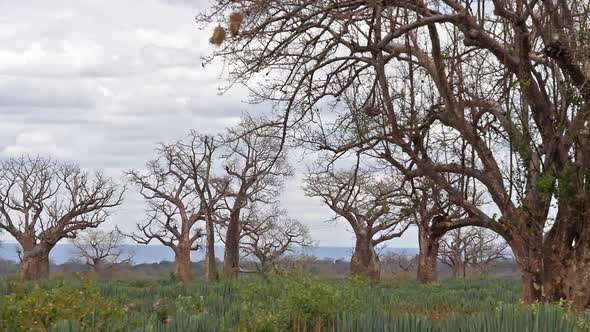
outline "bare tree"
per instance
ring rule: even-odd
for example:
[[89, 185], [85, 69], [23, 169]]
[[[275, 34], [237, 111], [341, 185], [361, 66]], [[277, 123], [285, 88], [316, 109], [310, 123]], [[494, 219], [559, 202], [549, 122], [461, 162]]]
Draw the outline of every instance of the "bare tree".
[[239, 274], [240, 242], [242, 231], [242, 211], [256, 202], [267, 204], [276, 202], [285, 177], [292, 175], [292, 170], [287, 161], [286, 151], [281, 149], [281, 128], [275, 124], [266, 122], [262, 120], [244, 117], [239, 126], [229, 129], [225, 139], [224, 147], [226, 152], [223, 156], [225, 160], [224, 168], [229, 180], [226, 194], [223, 200], [223, 208], [220, 214], [226, 228], [224, 239], [225, 243], [224, 265], [223, 269], [224, 277], [228, 279], [238, 278]]
[[[522, 271], [524, 298], [527, 302], [569, 299], [581, 308], [590, 306], [590, 228], [588, 222], [590, 199], [586, 186], [590, 172], [590, 123], [588, 119], [590, 100], [588, 63], [589, 3], [575, 0], [513, 1], [480, 0], [464, 2], [450, 0], [422, 1], [339, 1], [335, 2], [299, 1], [218, 0], [213, 3], [212, 15], [198, 16], [200, 22], [225, 19], [231, 10], [243, 14], [239, 29], [216, 49], [216, 55], [226, 57], [232, 83], [253, 83], [250, 79], [262, 73], [269, 77], [253, 87], [255, 100], [272, 100], [285, 105], [286, 119], [306, 113], [318, 104], [353, 90], [361, 91], [355, 111], [363, 112], [387, 129], [358, 136], [354, 144], [365, 144], [370, 141], [386, 142], [397, 150], [391, 161], [406, 171], [406, 177], [427, 177], [446, 192], [451, 203], [461, 208], [465, 217], [453, 223], [452, 229], [468, 225], [486, 227], [500, 234], [509, 244]], [[493, 209], [484, 209], [465, 198], [458, 175], [469, 176], [476, 185], [484, 189]], [[473, 164], [462, 164], [458, 153], [446, 159], [439, 153], [443, 148], [475, 155]], [[557, 209], [549, 209], [556, 200]], [[498, 211], [496, 217], [488, 211]]]
[[84, 259], [85, 263], [89, 266], [99, 275], [103, 275], [113, 269], [117, 264], [128, 264], [132, 262], [133, 257], [133, 253], [124, 248], [124, 235], [117, 231], [104, 232], [96, 229], [92, 229], [80, 233], [71, 241], [76, 248], [75, 252], [80, 258]]
[[90, 174], [81, 170], [77, 165], [58, 162], [40, 157], [23, 156], [19, 158], [11, 158], [0, 163], [0, 227], [13, 236], [22, 248], [21, 278], [26, 280], [44, 278], [49, 275], [49, 252], [62, 239], [75, 237], [78, 231], [96, 227], [106, 220], [110, 210], [122, 203], [124, 191], [111, 180], [100, 173]]
[[267, 211], [254, 213], [244, 225], [241, 243], [241, 250], [245, 258], [249, 258], [253, 259], [258, 272], [264, 274], [278, 269], [277, 262], [285, 255], [296, 250], [301, 250], [313, 246], [313, 242], [307, 227], [298, 221], [287, 217], [285, 211], [275, 207]]
[[496, 262], [501, 260], [505, 260], [509, 258], [508, 249], [508, 244], [497, 234], [483, 228], [474, 227], [474, 231], [476, 234], [476, 239], [472, 248], [471, 251], [472, 252], [468, 267], [475, 273], [480, 274], [487, 274]]
[[[419, 250], [417, 274], [417, 280], [422, 283], [430, 283], [438, 281], [437, 266], [439, 259], [440, 241], [447, 232], [452, 231], [456, 220], [462, 220], [462, 210], [449, 203], [448, 197], [444, 195], [444, 191], [438, 190], [435, 186], [429, 185], [428, 181], [423, 181], [419, 186], [414, 179], [413, 184], [414, 191], [412, 194], [415, 206], [414, 212], [418, 234]], [[475, 204], [481, 204], [475, 197], [471, 200]], [[467, 186], [462, 188], [467, 191]]]
[[390, 273], [395, 273], [399, 272], [406, 273], [412, 272], [416, 270], [418, 265], [418, 255], [411, 255], [404, 251], [400, 252], [387, 252], [380, 255], [380, 260], [383, 266], [388, 269]]
[[175, 273], [181, 282], [187, 282], [192, 279], [190, 251], [199, 249], [203, 232], [198, 226], [198, 222], [203, 220], [204, 215], [199, 196], [194, 190], [192, 183], [193, 178], [180, 167], [178, 146], [174, 145], [161, 145], [157, 150], [158, 158], [147, 163], [145, 171], [132, 170], [127, 172], [127, 176], [130, 182], [138, 188], [140, 195], [146, 200], [148, 217], [144, 222], [137, 224], [137, 232], [126, 235], [138, 243], [147, 244], [155, 239], [175, 252]]
[[305, 182], [304, 190], [307, 196], [321, 198], [324, 204], [334, 211], [337, 219], [342, 218], [351, 226], [356, 238], [356, 242], [351, 261], [351, 270], [354, 277], [376, 280], [380, 279], [380, 270], [379, 259], [375, 248], [380, 244], [402, 235], [411, 223], [411, 214], [405, 209], [406, 203], [399, 194], [400, 190], [393, 181], [379, 179], [376, 172], [371, 172], [360, 167], [358, 158], [356, 165], [352, 170], [339, 171], [330, 166], [325, 170], [309, 174]]
[[470, 256], [469, 249], [475, 240], [473, 233], [470, 233], [467, 228], [461, 228], [449, 232], [441, 241], [441, 247], [439, 253], [439, 259], [453, 270], [453, 276], [456, 278], [465, 278], [466, 274], [466, 268], [469, 262]]
[[198, 195], [206, 226], [205, 265], [205, 279], [213, 281], [218, 279], [218, 275], [215, 254], [215, 224], [220, 222], [217, 219], [217, 211], [220, 207], [220, 205], [227, 192], [230, 176], [219, 176], [214, 173], [221, 171], [215, 169], [214, 161], [216, 156], [216, 152], [221, 145], [221, 141], [212, 136], [200, 134], [193, 131], [188, 142], [178, 142], [178, 162], [183, 168], [185, 173], [189, 175], [192, 180], [192, 184], [195, 191]]
[[504, 242], [499, 240], [499, 236], [481, 228], [473, 227], [467, 227], [450, 231], [442, 240], [439, 259], [453, 270], [453, 276], [457, 278], [465, 278], [468, 268], [475, 270], [479, 273], [483, 273], [487, 272], [491, 264], [495, 261], [506, 258], [505, 251], [508, 245]]

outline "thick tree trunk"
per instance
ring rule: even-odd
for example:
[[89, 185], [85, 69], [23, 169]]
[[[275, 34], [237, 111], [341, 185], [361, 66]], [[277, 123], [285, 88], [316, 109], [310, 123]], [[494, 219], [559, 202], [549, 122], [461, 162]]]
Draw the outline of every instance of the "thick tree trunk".
[[22, 280], [35, 280], [47, 278], [49, 275], [49, 256], [50, 248], [44, 245], [37, 245], [33, 247], [25, 246], [23, 244], [23, 259], [21, 267], [21, 271], [20, 275]]
[[453, 267], [453, 276], [456, 278], [460, 278], [464, 279], [466, 276], [466, 267], [464, 262], [458, 261]]
[[225, 248], [224, 258], [223, 273], [225, 279], [236, 279], [239, 277], [240, 249], [240, 231], [239, 215], [232, 214], [226, 231]]
[[437, 271], [438, 254], [440, 243], [440, 237], [436, 236], [429, 236], [425, 227], [419, 227], [419, 252], [417, 274], [417, 278], [418, 282], [426, 284], [436, 282], [438, 278]]
[[[522, 232], [512, 232], [515, 234], [509, 234], [507, 240], [512, 250], [521, 272], [521, 278], [523, 285], [523, 301], [526, 303], [532, 303], [544, 300], [543, 265], [543, 258], [539, 250], [535, 250], [530, 246], [535, 240], [530, 238], [529, 234], [521, 235]], [[542, 238], [541, 241], [538, 245], [542, 245]]]
[[175, 273], [177, 278], [182, 282], [190, 282], [192, 279], [191, 264], [190, 247], [179, 246], [176, 250], [175, 255]]
[[357, 234], [356, 244], [351, 261], [351, 272], [353, 277], [369, 280], [376, 281], [380, 280], [380, 263], [376, 252], [372, 242], [372, 239], [367, 236]]
[[205, 265], [204, 269], [205, 279], [208, 281], [217, 281], [219, 276], [218, 275], [215, 256], [215, 243], [214, 228], [213, 221], [209, 219], [206, 222], [206, 249]]
[[113, 266], [104, 262], [100, 260], [96, 261], [95, 260], [93, 267], [94, 271], [99, 278], [107, 278], [112, 276], [113, 268]]
[[543, 295], [546, 301], [557, 301], [562, 298], [571, 301], [577, 308], [590, 308], [590, 229], [589, 225], [590, 217], [590, 203], [585, 190], [576, 194], [564, 192], [563, 196], [559, 198], [559, 209], [554, 226], [546, 235], [542, 253], [544, 273]]
[[560, 266], [554, 265], [551, 269], [546, 262], [545, 273], [546, 278], [544, 281], [544, 294], [546, 301], [555, 302], [561, 299], [566, 299], [571, 302], [580, 309], [585, 309], [590, 308], [590, 253], [586, 253], [585, 257], [566, 258], [560, 262]]

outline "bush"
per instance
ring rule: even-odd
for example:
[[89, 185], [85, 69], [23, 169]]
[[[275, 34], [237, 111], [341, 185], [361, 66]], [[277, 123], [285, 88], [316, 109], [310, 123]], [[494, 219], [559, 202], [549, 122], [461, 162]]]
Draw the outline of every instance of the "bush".
[[263, 327], [260, 331], [282, 331], [303, 329], [324, 325], [328, 322], [336, 319], [341, 312], [353, 312], [357, 310], [360, 299], [361, 287], [366, 287], [358, 282], [332, 282], [301, 274], [280, 277], [274, 276], [262, 281], [250, 282], [246, 285], [242, 284], [238, 289], [241, 306], [241, 323], [246, 329], [259, 331], [253, 327]]
[[91, 326], [99, 330], [106, 330], [110, 322], [123, 319], [123, 312], [121, 307], [115, 299], [102, 296], [99, 288], [88, 281], [73, 289], [69, 287], [63, 281], [57, 283], [51, 288], [44, 288], [39, 285], [30, 283], [21, 284], [13, 283], [9, 285], [11, 293], [2, 297], [0, 309], [0, 330], [39, 331], [47, 330], [54, 323], [61, 320], [77, 320], [82, 328]]

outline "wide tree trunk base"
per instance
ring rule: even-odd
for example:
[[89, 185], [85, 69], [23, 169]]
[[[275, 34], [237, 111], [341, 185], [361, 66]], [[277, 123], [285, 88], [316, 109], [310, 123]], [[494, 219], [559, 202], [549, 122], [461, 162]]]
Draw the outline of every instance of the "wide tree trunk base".
[[224, 258], [223, 274], [224, 278], [230, 280], [234, 280], [239, 278], [239, 259], [235, 259], [233, 255], [229, 256], [229, 258], [227, 254]]
[[417, 275], [417, 281], [420, 283], [425, 284], [437, 282], [438, 278], [436, 269], [437, 265], [430, 262], [424, 262], [420, 264], [418, 264]]
[[175, 270], [175, 274], [178, 280], [184, 283], [192, 281], [191, 261], [190, 254], [190, 250], [186, 250], [189, 252], [177, 252], [176, 255]]
[[351, 261], [351, 274], [353, 278], [356, 278], [373, 281], [380, 281], [380, 263], [377, 255], [373, 247], [369, 245], [370, 240], [357, 239], [357, 243]]
[[20, 276], [22, 280], [37, 280], [47, 278], [49, 277], [49, 253], [41, 253], [34, 255], [29, 255], [25, 254], [21, 267]]
[[424, 284], [433, 283], [438, 281], [438, 276], [437, 269], [439, 245], [440, 237], [429, 236], [424, 229], [420, 228], [419, 231], [419, 250], [417, 274], [417, 282]]

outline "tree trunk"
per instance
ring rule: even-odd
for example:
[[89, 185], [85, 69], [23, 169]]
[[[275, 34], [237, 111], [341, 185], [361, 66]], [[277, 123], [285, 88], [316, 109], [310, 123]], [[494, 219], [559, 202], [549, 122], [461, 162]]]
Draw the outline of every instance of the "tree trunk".
[[204, 272], [206, 281], [218, 281], [218, 275], [215, 256], [215, 243], [214, 228], [213, 221], [209, 218], [206, 222], [206, 251]]
[[191, 265], [190, 248], [188, 247], [180, 246], [176, 249], [175, 256], [175, 273], [177, 278], [182, 282], [190, 282], [192, 279]]
[[223, 274], [225, 279], [236, 279], [239, 277], [240, 249], [240, 232], [239, 213], [232, 213], [226, 232]]
[[50, 248], [45, 245], [40, 245], [40, 244], [33, 247], [23, 245], [23, 258], [20, 275], [22, 280], [35, 280], [48, 278], [49, 274], [49, 256]]
[[464, 279], [466, 276], [466, 264], [463, 262], [459, 260], [453, 267], [453, 274], [454, 278], [459, 278]]
[[356, 244], [351, 261], [351, 272], [353, 277], [369, 280], [376, 281], [380, 280], [380, 263], [371, 239], [368, 236], [357, 234]]
[[427, 228], [419, 225], [419, 252], [417, 274], [417, 281], [424, 284], [436, 282], [438, 278], [437, 271], [438, 254], [440, 243], [440, 236], [430, 236], [427, 232]]
[[587, 253], [585, 257], [567, 258], [561, 261], [559, 266], [554, 266], [550, 269], [545, 262], [545, 277], [543, 289], [545, 293], [545, 300], [551, 302], [555, 302], [561, 299], [566, 299], [574, 304], [574, 306], [580, 309], [585, 309], [590, 308], [590, 253]]
[[590, 213], [590, 200], [586, 191], [582, 190], [577, 194], [564, 192], [559, 198], [559, 209], [554, 226], [546, 235], [542, 253], [543, 263], [543, 295], [546, 301], [559, 301], [559, 299], [565, 299], [572, 302], [575, 306], [581, 309], [590, 308], [590, 229], [589, 225]]
[[[574, 306], [581, 309], [590, 308], [590, 228], [588, 228], [588, 216], [590, 212], [584, 195], [573, 195], [569, 197], [560, 197], [558, 213], [554, 225], [545, 235], [540, 228], [521, 230], [508, 242], [514, 253], [522, 273], [523, 287], [523, 298], [525, 302], [530, 303], [537, 301], [548, 302], [556, 302], [562, 299], [571, 301]], [[528, 221], [526, 225], [543, 224]]]
[[[541, 248], [543, 244], [542, 233], [538, 231], [536, 232], [530, 231], [528, 229], [524, 231], [520, 230], [516, 226], [510, 230], [506, 239], [514, 254], [516, 261], [519, 266], [521, 273], [521, 278], [523, 285], [523, 301], [526, 303], [532, 303], [545, 300], [544, 291], [544, 261], [543, 254]], [[532, 223], [521, 220], [517, 222], [518, 226], [523, 227], [522, 225], [530, 224]], [[538, 236], [533, 236], [535, 232]]]

